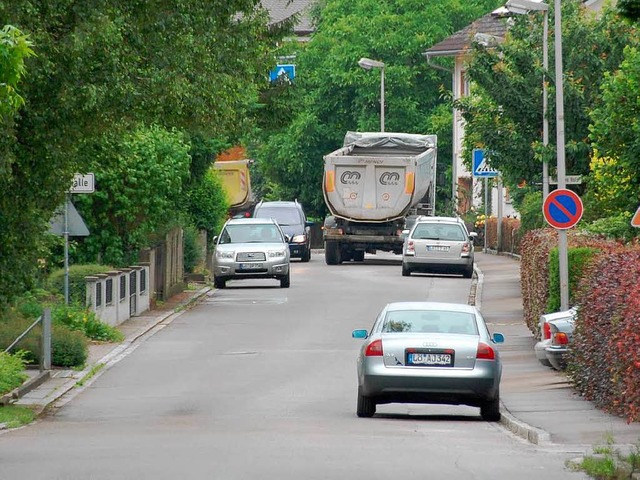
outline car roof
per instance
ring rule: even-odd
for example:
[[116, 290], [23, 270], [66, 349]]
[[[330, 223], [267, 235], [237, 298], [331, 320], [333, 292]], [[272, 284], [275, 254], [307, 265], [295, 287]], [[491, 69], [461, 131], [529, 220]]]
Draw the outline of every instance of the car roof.
[[276, 224], [274, 220], [270, 218], [256, 217], [250, 217], [252, 218], [247, 218], [231, 219], [226, 222], [227, 225], [245, 225]]
[[477, 311], [476, 307], [466, 304], [440, 302], [407, 301], [408, 302], [393, 302], [386, 305], [387, 311], [410, 310], [446, 310], [458, 312], [476, 313]]
[[458, 217], [447, 217], [425, 216], [421, 216], [417, 218], [416, 223], [464, 223], [462, 219]]
[[301, 205], [296, 201], [267, 201], [265, 202], [260, 202], [257, 206], [256, 204], [256, 209], [266, 206], [271, 207], [290, 207], [301, 208]]

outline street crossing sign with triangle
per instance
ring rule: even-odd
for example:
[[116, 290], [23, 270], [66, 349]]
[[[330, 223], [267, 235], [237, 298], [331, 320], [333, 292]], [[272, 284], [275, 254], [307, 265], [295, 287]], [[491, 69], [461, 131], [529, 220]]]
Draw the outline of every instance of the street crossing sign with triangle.
[[639, 206], [632, 218], [631, 221], [631, 226], [639, 228], [640, 226], [640, 206]]
[[485, 155], [485, 151], [482, 149], [475, 149], [472, 151], [473, 169], [472, 176], [480, 178], [492, 178], [496, 177], [500, 175], [499, 171], [490, 167], [487, 156]]

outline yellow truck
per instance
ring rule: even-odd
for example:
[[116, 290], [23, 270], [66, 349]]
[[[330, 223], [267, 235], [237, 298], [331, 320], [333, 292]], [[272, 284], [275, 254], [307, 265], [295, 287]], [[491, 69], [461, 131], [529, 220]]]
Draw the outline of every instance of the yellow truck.
[[219, 158], [214, 163], [213, 167], [221, 180], [222, 185], [230, 203], [229, 217], [244, 216], [250, 216], [251, 210], [255, 203], [251, 186], [250, 171], [250, 166], [254, 161], [249, 159], [229, 160]]

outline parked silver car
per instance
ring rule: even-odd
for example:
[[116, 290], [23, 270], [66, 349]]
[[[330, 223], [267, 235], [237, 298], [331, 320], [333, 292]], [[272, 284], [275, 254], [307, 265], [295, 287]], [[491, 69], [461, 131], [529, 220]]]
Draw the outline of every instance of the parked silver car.
[[267, 218], [243, 218], [227, 220], [219, 236], [215, 238], [215, 248], [213, 266], [214, 284], [216, 288], [225, 288], [227, 280], [263, 278], [270, 278], [279, 279], [281, 287], [286, 288], [290, 287], [290, 256], [288, 239], [274, 220]]
[[473, 240], [478, 235], [474, 232], [469, 233], [463, 221], [456, 217], [435, 217], [421, 216], [416, 221], [404, 240], [402, 263], [402, 276], [410, 276], [412, 272], [431, 272], [460, 273], [466, 278], [471, 278], [473, 274], [474, 262], [474, 249]]
[[542, 365], [559, 370], [563, 370], [566, 366], [566, 358], [568, 350], [568, 346], [573, 336], [573, 331], [578, 308], [574, 307], [568, 310], [544, 314], [540, 316], [540, 339], [534, 346], [534, 351], [538, 360]]
[[358, 380], [357, 415], [361, 418], [374, 416], [378, 404], [393, 403], [462, 404], [480, 407], [480, 414], [487, 422], [500, 420], [499, 390], [502, 368], [499, 353], [494, 344], [504, 342], [504, 336], [499, 333], [490, 334], [481, 313], [476, 307], [464, 304], [425, 302], [397, 302], [386, 305], [378, 315], [370, 332], [361, 329], [352, 331], [352, 337], [366, 339], [361, 348], [357, 363]]

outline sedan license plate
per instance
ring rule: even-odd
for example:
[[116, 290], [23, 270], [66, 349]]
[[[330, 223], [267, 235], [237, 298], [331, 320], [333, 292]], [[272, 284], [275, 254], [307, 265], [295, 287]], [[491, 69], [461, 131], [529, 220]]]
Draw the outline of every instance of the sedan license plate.
[[261, 269], [263, 268], [263, 264], [259, 263], [240, 263], [239, 266], [239, 270], [254, 270]]
[[449, 246], [436, 246], [431, 245], [427, 246], [427, 251], [431, 251], [448, 252], [449, 250]]
[[431, 366], [449, 367], [453, 366], [452, 358], [452, 354], [436, 353], [408, 353], [408, 365]]

